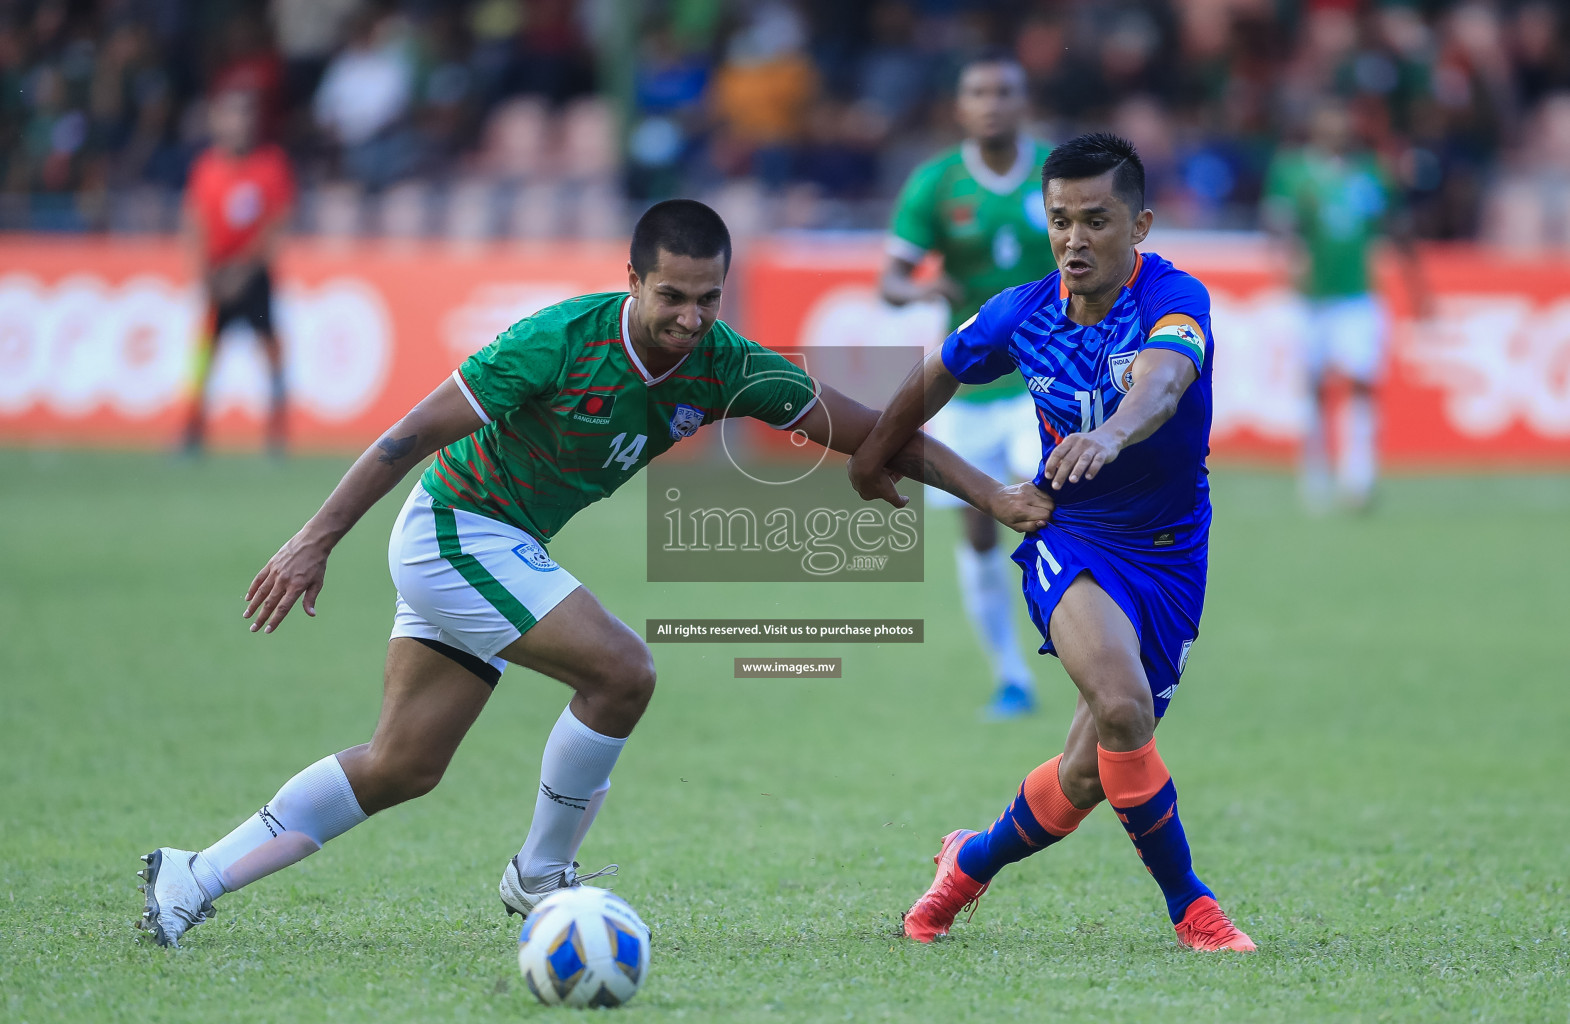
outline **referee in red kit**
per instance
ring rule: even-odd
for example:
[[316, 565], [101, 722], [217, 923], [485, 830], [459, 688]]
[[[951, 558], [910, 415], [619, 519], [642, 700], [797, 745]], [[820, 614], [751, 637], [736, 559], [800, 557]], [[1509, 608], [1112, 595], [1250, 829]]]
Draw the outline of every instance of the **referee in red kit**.
[[205, 429], [205, 397], [216, 347], [224, 329], [238, 319], [250, 324], [263, 348], [270, 370], [270, 407], [266, 440], [271, 453], [281, 454], [284, 443], [286, 395], [282, 352], [273, 322], [271, 265], [294, 198], [294, 181], [285, 154], [277, 145], [260, 142], [258, 98], [249, 91], [228, 89], [211, 100], [210, 125], [214, 143], [195, 161], [185, 199], [182, 228], [205, 294], [206, 305], [184, 437], [185, 451], [195, 454], [203, 448]]

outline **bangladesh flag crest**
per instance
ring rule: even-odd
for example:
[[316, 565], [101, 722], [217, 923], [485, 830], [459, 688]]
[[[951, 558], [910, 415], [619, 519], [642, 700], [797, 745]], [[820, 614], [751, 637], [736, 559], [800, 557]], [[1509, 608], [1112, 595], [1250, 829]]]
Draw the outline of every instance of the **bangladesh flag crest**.
[[617, 396], [613, 394], [599, 394], [589, 393], [581, 397], [572, 415], [573, 419], [587, 423], [598, 425], [605, 425], [610, 423]]

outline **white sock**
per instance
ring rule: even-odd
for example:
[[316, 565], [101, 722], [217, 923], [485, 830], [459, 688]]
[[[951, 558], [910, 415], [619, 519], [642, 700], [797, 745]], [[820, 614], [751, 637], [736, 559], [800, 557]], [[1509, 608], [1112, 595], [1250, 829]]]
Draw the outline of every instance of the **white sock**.
[[559, 717], [547, 741], [542, 758], [541, 781], [529, 833], [519, 853], [519, 874], [527, 880], [553, 876], [569, 867], [609, 786], [609, 777], [626, 740], [599, 734], [579, 721], [568, 706]]
[[1015, 565], [999, 545], [984, 553], [977, 553], [968, 543], [961, 543], [956, 550], [958, 574], [962, 600], [991, 663], [995, 680], [1033, 690], [1034, 680], [1019, 650], [1013, 622], [1013, 604], [1019, 592], [1018, 583], [1010, 584]]
[[192, 868], [209, 899], [236, 889], [298, 861], [366, 819], [336, 755], [329, 755], [290, 778], [270, 802], [224, 837], [198, 854]]
[[1375, 448], [1376, 420], [1373, 400], [1367, 396], [1354, 394], [1349, 396], [1342, 411], [1341, 448], [1338, 469], [1339, 485], [1346, 494], [1362, 498], [1371, 494], [1377, 473]]
[[1310, 393], [1301, 447], [1299, 484], [1302, 497], [1312, 510], [1321, 511], [1329, 504], [1331, 487], [1329, 468], [1329, 445], [1323, 409], [1315, 394]]

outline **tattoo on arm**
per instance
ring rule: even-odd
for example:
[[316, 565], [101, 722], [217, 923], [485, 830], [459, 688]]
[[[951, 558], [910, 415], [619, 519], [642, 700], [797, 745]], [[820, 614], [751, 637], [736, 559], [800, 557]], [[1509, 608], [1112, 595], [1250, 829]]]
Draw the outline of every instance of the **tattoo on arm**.
[[378, 461], [390, 465], [394, 464], [408, 456], [416, 446], [417, 440], [417, 434], [411, 434], [402, 438], [395, 439], [390, 436], [382, 438], [377, 444], [382, 453], [378, 457]]

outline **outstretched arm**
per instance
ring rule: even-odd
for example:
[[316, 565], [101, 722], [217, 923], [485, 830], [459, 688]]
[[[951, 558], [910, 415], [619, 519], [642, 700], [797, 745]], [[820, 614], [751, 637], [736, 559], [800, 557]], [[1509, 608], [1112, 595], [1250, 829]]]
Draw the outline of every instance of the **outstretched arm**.
[[1064, 484], [1093, 479], [1104, 465], [1115, 460], [1122, 449], [1148, 437], [1175, 413], [1183, 393], [1198, 375], [1194, 362], [1180, 353], [1165, 349], [1147, 348], [1140, 352], [1132, 367], [1134, 383], [1114, 414], [1094, 431], [1069, 434], [1052, 450], [1043, 467], [1043, 478], [1056, 491]]
[[315, 616], [315, 598], [324, 585], [326, 560], [333, 547], [376, 502], [386, 495], [415, 466], [434, 451], [478, 430], [484, 423], [450, 376], [362, 454], [346, 473], [315, 515], [271, 558], [253, 580], [246, 594], [245, 618], [254, 618], [250, 630], [272, 633], [299, 599], [307, 615]]
[[941, 271], [930, 280], [918, 281], [915, 276], [917, 264], [900, 257], [891, 255], [886, 257], [885, 265], [879, 280], [880, 296], [888, 303], [895, 306], [903, 306], [910, 303], [931, 301], [940, 297], [954, 304], [962, 299], [962, 290], [957, 282]]
[[[921, 426], [956, 393], [959, 383], [944, 366], [940, 352], [933, 352], [917, 365], [899, 386], [872, 428], [855, 450], [846, 468], [853, 486], [865, 500], [882, 499], [901, 506], [905, 501], [896, 492], [893, 478], [888, 471], [893, 460], [917, 434]], [[903, 474], [906, 469], [894, 467]]]
[[[1042, 528], [1052, 512], [1052, 499], [1029, 484], [1005, 486], [968, 463], [950, 449], [919, 431], [919, 421], [891, 457], [879, 466], [879, 473], [888, 490], [869, 496], [883, 498], [899, 508], [909, 501], [893, 489], [897, 477], [889, 472], [919, 480], [955, 495], [1012, 529], [1023, 532]], [[820, 382], [819, 401], [796, 426], [812, 440], [834, 450], [854, 455], [864, 448], [870, 435], [881, 423], [880, 414]]]

